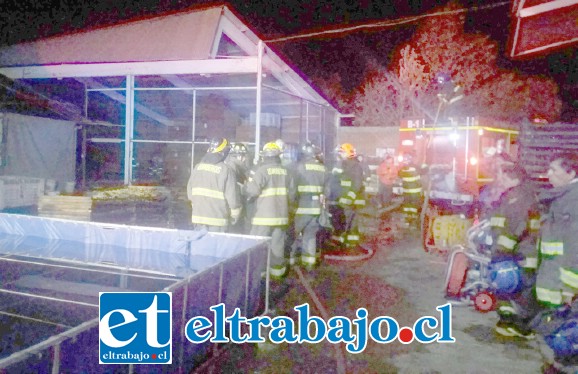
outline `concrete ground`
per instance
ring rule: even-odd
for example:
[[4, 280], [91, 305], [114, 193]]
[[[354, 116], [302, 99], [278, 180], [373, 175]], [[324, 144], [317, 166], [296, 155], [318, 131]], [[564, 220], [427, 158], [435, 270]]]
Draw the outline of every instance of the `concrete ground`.
[[[428, 253], [423, 250], [419, 232], [402, 230], [402, 237], [384, 232], [384, 227], [392, 227], [391, 221], [360, 221], [360, 226], [372, 240], [368, 247], [375, 251], [369, 260], [354, 262], [326, 262], [316, 271], [305, 274], [305, 278], [329, 316], [344, 315], [354, 319], [353, 311], [361, 307], [368, 308], [369, 316], [386, 315], [396, 318], [400, 325], [410, 325], [421, 316], [440, 316], [436, 308], [447, 303], [444, 292], [447, 257]], [[370, 346], [365, 353], [354, 355], [341, 348], [346, 373], [507, 373], [542, 373], [544, 364], [548, 359], [549, 352], [543, 341], [501, 337], [493, 331], [498, 318], [495, 312], [480, 313], [471, 306], [452, 305], [452, 334], [457, 342], [448, 344], [433, 343], [423, 344], [416, 342], [406, 345], [400, 343]], [[333, 372], [338, 373], [344, 370], [332, 344], [280, 346], [268, 355], [256, 350], [250, 355], [246, 346], [238, 358], [230, 357], [228, 365], [244, 372], [274, 373], [283, 372], [291, 373], [304, 372], [316, 373]], [[295, 306], [307, 301], [316, 310], [311, 296], [293, 271], [290, 277], [291, 290], [276, 306], [289, 311]], [[309, 361], [303, 357], [315, 357]], [[189, 214], [180, 214], [188, 219]]]
[[[538, 341], [528, 341], [517, 338], [504, 338], [496, 335], [493, 329], [498, 319], [496, 313], [480, 313], [470, 306], [453, 306], [452, 329], [456, 342], [452, 344], [440, 344], [416, 345], [409, 353], [399, 355], [393, 358], [393, 365], [402, 373], [540, 373], [544, 361]], [[375, 260], [383, 262], [382, 276], [387, 283], [403, 290], [407, 301], [419, 315], [438, 315], [435, 307], [447, 303], [443, 290], [445, 278], [446, 262], [444, 258], [423, 252], [417, 239], [409, 238], [395, 244], [395, 250], [390, 251], [386, 259], [381, 260], [378, 255]]]
[[[452, 306], [452, 334], [457, 342], [449, 344], [434, 343], [424, 344], [415, 341], [406, 345], [396, 342], [389, 344], [370, 344], [363, 353], [353, 354], [328, 343], [269, 346], [267, 352], [257, 348], [237, 347], [233, 351], [223, 355], [219, 364], [206, 372], [226, 371], [260, 373], [477, 373], [541, 373], [545, 360], [538, 340], [528, 341], [518, 338], [505, 338], [497, 335], [493, 330], [498, 316], [492, 312], [484, 314], [476, 311], [470, 306]], [[318, 270], [305, 274], [304, 279], [329, 316], [351, 316], [357, 308], [366, 307], [372, 320], [377, 316], [391, 316], [399, 322], [400, 326], [410, 326], [420, 316], [440, 317], [436, 307], [448, 303], [443, 294], [446, 266], [446, 261], [442, 256], [425, 253], [421, 247], [417, 232], [404, 234], [404, 238], [395, 241], [383, 240], [375, 242], [375, 253], [370, 259], [358, 262], [325, 262]], [[294, 306], [307, 301], [312, 307], [312, 314], [322, 315], [302, 281], [294, 272], [290, 278], [290, 291], [283, 297], [275, 302], [277, 313], [291, 316], [290, 310]]]

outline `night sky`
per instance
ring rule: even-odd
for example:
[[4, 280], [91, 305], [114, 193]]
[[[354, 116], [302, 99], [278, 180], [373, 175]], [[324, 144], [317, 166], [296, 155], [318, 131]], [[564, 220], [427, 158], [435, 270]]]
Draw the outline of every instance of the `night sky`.
[[[52, 1], [30, 0], [7, 0], [1, 2], [0, 23], [0, 43], [12, 43], [61, 33], [89, 27], [108, 25], [127, 19], [186, 9], [205, 4], [215, 4], [215, 1], [200, 0], [192, 1], [166, 0], [100, 0], [82, 1], [68, 0]], [[439, 5], [447, 2], [447, 0], [381, 0], [377, 1], [365, 0], [358, 1], [344, 0], [323, 1], [307, 0], [280, 1], [276, 0], [256, 0], [250, 1], [234, 0], [229, 3], [263, 35], [271, 37], [296, 33], [302, 30], [322, 27], [328, 25], [344, 25], [372, 20], [379, 20], [423, 13]], [[469, 5], [475, 5], [476, 1], [464, 1]]]
[[[188, 9], [205, 4], [216, 4], [213, 1], [147, 0], [94, 0], [88, 1], [68, 0], [52, 1], [30, 0], [0, 0], [0, 46], [78, 30], [114, 24], [125, 20]], [[295, 0], [291, 1], [267, 0], [234, 0], [229, 2], [234, 10], [265, 40], [306, 32], [398, 18], [421, 14], [447, 2], [447, 0], [335, 0]], [[335, 73], [341, 75], [344, 89], [354, 89], [361, 81], [365, 72], [365, 59], [372, 58], [387, 63], [393, 48], [411, 37], [415, 25], [408, 24], [391, 29], [375, 29], [283, 42], [269, 43], [307, 75], [316, 75], [326, 78]], [[497, 8], [468, 12], [465, 31], [484, 33], [500, 43], [499, 64], [505, 68], [516, 69], [529, 74], [544, 74], [552, 77], [559, 83], [563, 99], [572, 118], [578, 119], [578, 55], [573, 47], [523, 61], [512, 61], [505, 50], [510, 26], [509, 10], [511, 5], [499, 0], [460, 0], [463, 6], [469, 8], [483, 5], [498, 4]]]

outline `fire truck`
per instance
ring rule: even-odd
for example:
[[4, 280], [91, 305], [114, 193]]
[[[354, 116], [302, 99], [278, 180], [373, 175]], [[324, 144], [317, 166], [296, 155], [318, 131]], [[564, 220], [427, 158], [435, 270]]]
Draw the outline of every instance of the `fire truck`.
[[421, 212], [421, 228], [424, 248], [427, 252], [446, 251], [452, 246], [463, 242], [465, 232], [475, 217], [477, 209], [477, 199], [482, 186], [492, 181], [491, 164], [492, 156], [505, 151], [514, 158], [518, 153], [518, 129], [507, 124], [494, 122], [476, 117], [467, 117], [462, 119], [434, 125], [430, 125], [423, 119], [402, 121], [400, 128], [400, 140], [398, 161], [401, 161], [406, 153], [413, 154], [415, 164], [425, 171], [422, 176], [424, 193], [424, 200]]

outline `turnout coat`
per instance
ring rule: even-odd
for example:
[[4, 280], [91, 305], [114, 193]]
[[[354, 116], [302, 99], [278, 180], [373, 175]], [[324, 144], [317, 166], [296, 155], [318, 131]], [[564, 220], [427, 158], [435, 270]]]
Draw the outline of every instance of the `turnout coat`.
[[539, 301], [546, 305], [555, 306], [562, 305], [564, 301], [578, 292], [578, 179], [565, 186], [545, 191], [540, 197], [540, 201], [549, 206], [548, 213], [544, 216], [540, 231], [539, 249], [540, 255], [536, 289], [536, 295]]
[[197, 224], [210, 226], [225, 227], [237, 220], [241, 212], [242, 202], [240, 190], [237, 184], [235, 174], [222, 160], [218, 155], [207, 154], [199, 164], [194, 168], [187, 185], [187, 194], [192, 206], [192, 223]]
[[254, 212], [251, 224], [257, 226], [284, 226], [289, 224], [289, 211], [295, 200], [295, 189], [292, 178], [287, 168], [281, 165], [281, 160], [277, 157], [264, 158], [261, 164], [257, 167], [247, 183], [245, 192], [248, 198], [254, 201]]

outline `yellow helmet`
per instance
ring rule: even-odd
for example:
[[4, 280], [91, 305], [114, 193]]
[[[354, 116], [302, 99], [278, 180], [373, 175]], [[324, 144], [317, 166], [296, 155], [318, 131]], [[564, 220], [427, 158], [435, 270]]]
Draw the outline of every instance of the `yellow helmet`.
[[344, 143], [339, 146], [337, 151], [340, 156], [344, 158], [349, 159], [356, 157], [356, 151], [352, 144], [348, 143]]
[[262, 151], [262, 156], [265, 157], [276, 157], [281, 155], [282, 151], [282, 150], [277, 143], [273, 142], [269, 142], [264, 145]]
[[210, 153], [221, 153], [225, 155], [227, 155], [230, 149], [230, 145], [229, 141], [225, 138], [215, 138], [210, 141], [209, 148], [207, 152]]

